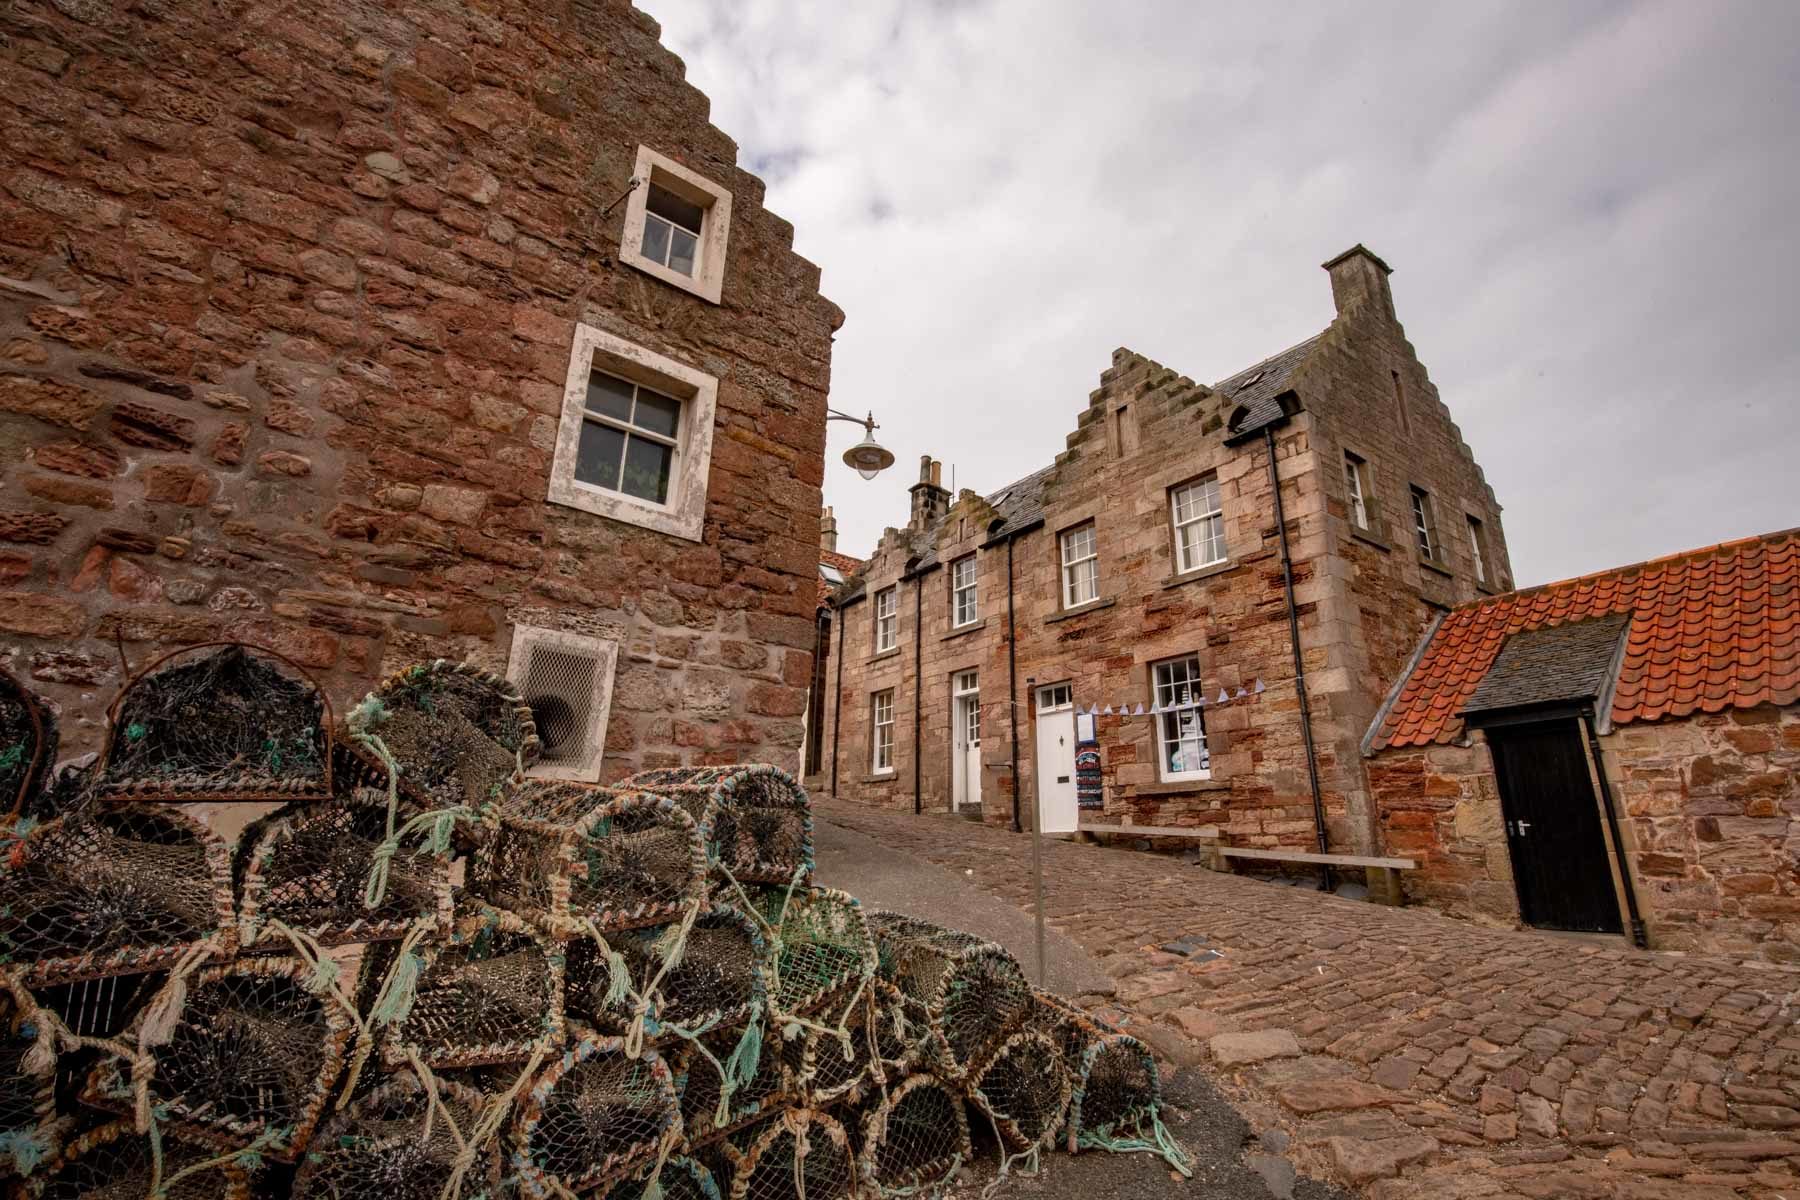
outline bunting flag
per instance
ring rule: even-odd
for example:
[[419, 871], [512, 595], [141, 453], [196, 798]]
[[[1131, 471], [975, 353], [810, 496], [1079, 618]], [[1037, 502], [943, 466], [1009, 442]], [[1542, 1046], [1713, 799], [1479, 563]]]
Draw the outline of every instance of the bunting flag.
[[1113, 708], [1109, 703], [1103, 710], [1101, 715], [1109, 716], [1113, 715]]
[[1234, 699], [1239, 699], [1243, 698], [1248, 694], [1246, 689], [1240, 685], [1235, 694]]
[[1136, 707], [1134, 715], [1139, 716], [1146, 715], [1146, 711], [1144, 706], [1140, 701]]
[[1226, 691], [1222, 687], [1217, 700], [1218, 703], [1224, 703], [1228, 702], [1230, 698]]
[[1262, 680], [1258, 677], [1254, 682], [1254, 685], [1252, 690], [1254, 694], [1261, 694], [1266, 690]]

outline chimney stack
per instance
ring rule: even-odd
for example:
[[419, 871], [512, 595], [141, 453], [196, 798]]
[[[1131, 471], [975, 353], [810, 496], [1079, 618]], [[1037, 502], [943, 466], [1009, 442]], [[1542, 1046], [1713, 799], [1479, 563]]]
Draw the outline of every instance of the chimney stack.
[[1359, 243], [1343, 253], [1323, 264], [1330, 276], [1336, 310], [1340, 316], [1347, 316], [1353, 310], [1364, 310], [1392, 322], [1396, 320], [1392, 298], [1387, 278], [1392, 271], [1384, 261]]
[[921, 459], [919, 481], [910, 490], [912, 501], [909, 529], [923, 531], [935, 520], [948, 511], [950, 495], [942, 485], [942, 463], [932, 459], [930, 455], [923, 455]]
[[822, 515], [820, 529], [820, 546], [823, 551], [836, 552], [838, 531], [832, 506], [825, 506]]

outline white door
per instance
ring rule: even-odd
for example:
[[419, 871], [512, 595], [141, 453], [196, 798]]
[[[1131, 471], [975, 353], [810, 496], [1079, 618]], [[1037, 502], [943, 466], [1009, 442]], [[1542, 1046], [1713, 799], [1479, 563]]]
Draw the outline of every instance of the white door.
[[980, 725], [981, 715], [978, 672], [973, 671], [959, 673], [954, 677], [953, 696], [953, 753], [954, 803], [957, 808], [981, 803]]
[[1066, 683], [1040, 688], [1037, 694], [1037, 742], [1038, 800], [1042, 831], [1052, 833], [1075, 832], [1078, 824], [1077, 791], [1075, 781], [1075, 724], [1071, 685]]

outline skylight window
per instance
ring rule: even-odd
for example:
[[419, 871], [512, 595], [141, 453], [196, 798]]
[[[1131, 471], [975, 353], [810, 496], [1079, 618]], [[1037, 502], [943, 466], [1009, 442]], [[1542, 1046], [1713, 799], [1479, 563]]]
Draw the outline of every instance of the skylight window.
[[831, 584], [841, 584], [846, 579], [842, 572], [835, 567], [821, 562], [819, 569], [820, 577]]

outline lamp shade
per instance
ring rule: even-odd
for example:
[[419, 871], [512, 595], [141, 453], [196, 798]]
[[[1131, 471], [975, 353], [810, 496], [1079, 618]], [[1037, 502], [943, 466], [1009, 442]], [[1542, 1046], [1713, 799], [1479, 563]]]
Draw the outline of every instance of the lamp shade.
[[858, 472], [864, 480], [871, 480], [881, 471], [894, 464], [895, 459], [893, 453], [877, 443], [870, 431], [864, 439], [844, 452], [843, 461]]

